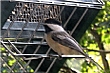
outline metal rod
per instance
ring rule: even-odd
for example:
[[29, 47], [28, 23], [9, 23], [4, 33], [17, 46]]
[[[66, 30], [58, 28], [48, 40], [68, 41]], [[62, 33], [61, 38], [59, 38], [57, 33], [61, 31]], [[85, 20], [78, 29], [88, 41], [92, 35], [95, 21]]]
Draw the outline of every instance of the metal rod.
[[12, 73], [11, 72], [15, 67], [17, 64], [18, 62], [18, 65], [22, 68], [24, 72], [27, 72], [24, 68], [22, 64], [20, 62], [18, 58], [14, 57], [14, 58], [16, 61], [11, 68], [10, 72], [8, 73]]
[[79, 20], [74, 27], [71, 32], [70, 35], [72, 35], [75, 30], [83, 18], [87, 12], [88, 10], [88, 8], [86, 8], [86, 9], [82, 15]]
[[17, 46], [13, 45], [8, 39], [8, 41], [12, 46], [13, 48], [14, 46], [14, 51], [15, 49], [17, 53], [22, 54], [16, 47]]
[[[10, 40], [10, 43], [14, 44], [27, 45], [47, 45], [47, 43], [45, 42], [41, 42], [43, 43], [39, 42], [34, 43], [26, 42], [28, 43], [22, 42], [11, 42]], [[10, 44], [7, 42], [2, 42], [5, 44]], [[0, 42], [1, 42], [1, 41], [0, 40]]]
[[[103, 1], [99, 0], [97, 1], [99, 2], [93, 1], [95, 2], [89, 2], [85, 1], [87, 2], [81, 1], [80, 2], [74, 1], [51, 1], [49, 0], [45, 1], [47, 0], [35, 1], [36, 0], [30, 1], [26, 1], [22, 0], [22, 2], [30, 2], [40, 4], [52, 4], [53, 6], [53, 4], [57, 5], [70, 6], [77, 6], [75, 5], [80, 4], [79, 7], [82, 7], [81, 5], [83, 4], [83, 8], [84, 7], [87, 7], [87, 5], [95, 6], [90, 8], [100, 8], [100, 6], [104, 5]], [[18, 0], [11, 0], [14, 1], [20, 1]]]
[[[29, 42], [30, 42], [36, 31], [39, 27], [40, 23], [39, 25], [39, 22], [35, 30], [32, 34], [28, 41]], [[27, 45], [26, 45], [23, 50], [22, 53], [24, 52], [27, 47]], [[36, 6], [35, 8], [37, 8]]]
[[8, 52], [12, 55], [14, 55], [12, 51], [10, 50], [9, 49], [3, 42], [2, 40], [1, 43], [6, 50], [8, 50]]
[[37, 8], [35, 4], [33, 7], [33, 10], [30, 15], [26, 20], [26, 22], [23, 26], [21, 31], [19, 33], [16, 38], [16, 42], [17, 40], [20, 36], [22, 33], [24, 29], [27, 25], [27, 24], [29, 21], [29, 20], [32, 16], [36, 8]]
[[58, 13], [57, 17], [56, 15], [56, 19], [62, 18], [61, 17], [60, 18], [61, 14], [63, 11], [65, 7], [64, 5], [60, 11], [60, 13]]
[[[39, 25], [39, 22], [35, 30], [32, 35], [31, 36], [31, 37], [28, 42], [30, 42], [30, 41], [33, 36], [34, 33], [35, 35], [35, 33], [39, 27], [40, 23]], [[34, 54], [38, 51], [41, 46], [42, 45], [38, 45], [38, 46], [34, 52], [33, 54]], [[30, 59], [25, 66], [26, 68], [27, 66], [31, 61]], [[42, 19], [41, 17], [42, 21], [40, 22], [43, 22], [43, 18], [44, 18], [42, 15]], [[44, 37], [41, 41], [41, 44], [44, 40]], [[26, 50], [27, 45], [25, 48]], [[24, 50], [24, 49], [23, 48], [23, 50]], [[22, 52], [23, 52], [23, 51], [22, 50]]]
[[[18, 59], [15, 57], [12, 58], [16, 59], [16, 61], [11, 68], [11, 71], [10, 69], [9, 73], [12, 72], [13, 69], [17, 63], [17, 61], [20, 66], [20, 67], [24, 68], [23, 67], [20, 63]], [[16, 56], [17, 55], [13, 53], [1, 40], [1, 43], [8, 51], [12, 56]], [[24, 70], [23, 68], [24, 72], [26, 72], [25, 68]]]
[[[34, 33], [35, 35], [36, 30], [38, 29], [40, 24], [38, 24], [35, 30], [32, 35], [31, 36], [31, 37], [28, 42], [30, 41], [33, 36]], [[41, 45], [38, 45], [38, 46], [35, 51], [34, 54], [37, 52]], [[30, 59], [25, 66], [24, 68], [28, 67], [27, 66], [27, 64], [28, 66], [31, 61]], [[44, 41], [44, 37], [41, 41], [41, 43]], [[42, 19], [43, 19], [43, 18], [42, 17]]]
[[49, 73], [50, 70], [53, 65], [57, 59], [58, 58], [54, 58], [54, 59], [49, 67], [46, 72], [47, 73]]
[[[43, 58], [54, 57], [52, 58], [56, 57], [59, 57], [59, 55], [53, 55], [55, 54], [51, 55], [41, 54], [14, 54], [14, 56], [19, 57], [28, 56], [39, 57]], [[61, 57], [66, 58], [85, 58], [85, 56], [81, 55], [61, 55]]]
[[67, 24], [75, 12], [77, 8], [76, 6], [68, 18], [63, 26], [64, 27], [66, 27]]
[[[41, 45], [38, 45], [38, 46], [34, 52], [33, 54], [34, 54], [40, 49]], [[44, 40], [44, 37], [41, 41], [41, 44]], [[31, 63], [31, 60], [30, 61]]]
[[[4, 58], [1, 58], [2, 61], [3, 59], [3, 63], [4, 61], [6, 65], [11, 72], [11, 69], [8, 65]], [[13, 73], [14, 73], [13, 69], [12, 72]]]
[[[37, 68], [36, 68], [34, 73], [36, 73], [44, 61], [45, 59], [44, 57], [39, 64]], [[50, 47], [46, 53], [47, 54], [50, 52], [51, 48]]]
[[[34, 52], [33, 54], [34, 54], [38, 51], [41, 46], [42, 45], [38, 45], [38, 46]], [[30, 59], [25, 66], [26, 68], [29, 63], [30, 63], [32, 59]], [[41, 41], [42, 43], [44, 41], [44, 37]], [[42, 57], [40, 56], [38, 56], [37, 59]], [[26, 59], [26, 58], [25, 57], [25, 59]]]

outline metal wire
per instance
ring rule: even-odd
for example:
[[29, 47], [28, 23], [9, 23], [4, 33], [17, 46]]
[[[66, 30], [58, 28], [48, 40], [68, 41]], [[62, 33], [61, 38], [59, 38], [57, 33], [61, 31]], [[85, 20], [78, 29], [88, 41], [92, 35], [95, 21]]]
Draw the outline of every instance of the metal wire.
[[32, 16], [36, 8], [36, 5], [34, 5], [32, 9], [33, 9], [29, 17], [27, 19], [26, 17], [26, 22], [23, 26], [22, 29], [17, 36], [15, 41], [17, 41], [18, 37], [22, 34], [23, 30], [27, 25], [27, 24], [29, 21], [29, 20]]
[[57, 59], [58, 58], [54, 58], [54, 59], [47, 70], [46, 73], [49, 73], [50, 70]]
[[[27, 0], [28, 1], [22, 0], [24, 2], [31, 2], [40, 4], [44, 3], [42, 4], [51, 4], [60, 5], [64, 6], [62, 5], [67, 6], [74, 6], [78, 5], [78, 7], [88, 7], [89, 4], [91, 9], [92, 8], [100, 9], [100, 5], [102, 5], [103, 4], [104, 6], [104, 2], [101, 0], [97, 0], [93, 1], [93, 0], [85, 2], [87, 1], [83, 0], [79, 0], [73, 1], [63, 0], [65, 1], [54, 0], [50, 1], [52, 0], [38, 0], [40, 1], [32, 0], [33, 1]], [[20, 1], [18, 0], [10, 0], [13, 1]]]
[[64, 24], [63, 27], [66, 27], [67, 24], [75, 12], [77, 8], [78, 7], [75, 7], [70, 15]]
[[[38, 46], [33, 54], [35, 54], [37, 52], [41, 45], [38, 45]], [[24, 68], [28, 67], [27, 66], [27, 64], [28, 66], [31, 61], [30, 59], [25, 66]], [[34, 35], [35, 33], [39, 26], [39, 23], [38, 25], [33, 33]], [[30, 42], [33, 36], [33, 35], [32, 35], [28, 42]], [[44, 37], [41, 41], [41, 44], [44, 40]], [[25, 50], [24, 48], [22, 52], [25, 52], [23, 51]], [[25, 49], [26, 47], [27, 47], [26, 45]], [[43, 18], [42, 17], [42, 19], [43, 19]]]
[[[13, 66], [12, 66], [10, 71], [8, 72], [10, 73], [14, 70], [13, 69], [17, 63], [18, 63], [21, 68], [22, 68], [25, 73], [26, 71], [23, 67], [21, 63], [20, 65], [19, 59], [18, 59], [15, 57], [13, 57], [16, 61]], [[13, 52], [2, 42], [1, 43], [8, 51], [12, 56], [14, 56]]]
[[8, 65], [4, 58], [1, 58], [2, 61], [5, 62], [6, 65], [11, 72], [12, 70], [12, 73], [14, 73], [14, 72]]
[[[49, 72], [54, 65], [56, 61], [59, 56], [60, 55], [54, 55], [56, 54], [49, 55], [51, 48], [48, 49], [46, 53], [42, 54], [37, 54], [38, 51], [42, 45], [47, 45], [47, 43], [46, 43], [43, 35], [40, 39], [41, 40], [34, 43], [33, 41], [32, 43], [32, 39], [35, 38], [35, 35], [39, 35], [39, 34], [35, 32], [39, 32], [38, 30], [40, 26], [40, 25], [44, 23], [45, 19], [52, 18], [54, 18], [61, 21], [61, 15], [64, 10], [65, 7], [68, 6], [74, 6], [74, 8], [71, 12], [70, 16], [67, 19], [63, 26], [66, 27], [68, 23], [74, 14], [78, 7], [84, 7], [86, 8], [82, 15], [72, 30], [70, 34], [71, 35], [72, 35], [84, 17], [88, 10], [88, 8], [96, 8], [100, 9], [100, 7], [101, 3], [98, 4], [97, 2], [96, 5], [93, 1], [92, 3], [90, 2], [86, 3], [82, 2], [78, 3], [79, 2], [71, 2], [65, 1], [67, 2], [59, 1], [36, 1], [32, 0], [34, 1], [32, 3], [28, 2], [25, 3], [24, 1], [22, 2], [18, 2], [18, 3], [12, 12], [13, 13], [9, 16], [8, 20], [11, 21], [11, 22], [7, 28], [4, 30], [6, 30], [2, 36], [2, 40], [1, 43], [3, 47], [7, 50], [9, 54], [15, 58], [13, 59], [17, 61], [10, 67], [6, 61], [5, 62], [5, 58], [1, 58], [1, 59], [6, 65], [9, 70], [8, 72], [11, 73], [15, 73], [14, 69], [17, 65], [21, 68], [18, 70], [22, 70], [22, 72], [20, 73], [27, 72], [28, 72], [26, 68], [27, 68], [32, 61], [33, 59], [37, 59], [41, 58], [41, 60], [37, 67], [36, 68], [34, 72], [34, 73], [38, 73], [39, 69], [45, 60], [50, 57], [54, 58], [50, 65], [46, 71], [45, 73], [49, 73]], [[29, 45], [38, 45], [35, 50], [32, 54], [24, 54]], [[17, 28], [12, 29], [11, 27], [15, 24], [16, 21], [20, 21], [22, 22], [24, 21], [26, 23], [23, 23], [19, 30], [15, 29]], [[84, 56], [80, 55], [62, 55], [63, 58], [85, 58]], [[9, 38], [9, 41], [5, 41], [7, 37], [10, 38], [12, 38], [10, 32], [13, 31], [18, 31], [18, 34], [14, 36], [14, 40], [12, 42]], [[19, 40], [21, 37], [24, 41], [25, 38], [22, 37], [23, 32], [24, 32], [26, 31], [31, 32], [27, 34], [30, 35], [25, 42]], [[32, 22], [37, 23], [35, 28], [28, 29], [27, 27], [29, 22]], [[23, 60], [28, 60], [24, 66], [20, 61], [21, 57], [23, 62]], [[15, 45], [23, 45], [22, 50], [18, 49], [19, 48]], [[50, 4], [52, 5], [47, 5]], [[43, 30], [42, 32], [44, 32]], [[13, 50], [15, 51], [12, 51]], [[26, 58], [27, 57], [29, 58]]]
[[[42, 45], [38, 45], [38, 46], [33, 54], [37, 53], [37, 52], [41, 46]], [[33, 60], [31, 59], [30, 59], [25, 66], [25, 69], [28, 64], [29, 66], [29, 63]], [[41, 44], [44, 40], [44, 37], [41, 41]], [[41, 57], [40, 56], [40, 58], [41, 58]]]
[[[41, 7], [45, 5], [42, 4], [39, 4], [37, 5], [36, 3], [37, 7], [35, 6], [34, 5], [32, 9], [34, 10], [30, 12], [30, 14], [27, 19], [22, 18], [27, 21], [26, 22], [25, 25], [24, 23], [21, 29], [19, 30], [21, 30], [17, 36], [16, 35], [15, 42], [12, 43], [11, 41], [7, 42], [3, 42], [2, 40], [2, 44], [6, 47], [4, 48], [8, 49], [9, 52], [14, 56], [20, 56], [18, 57], [29, 55], [27, 54], [22, 54], [27, 48], [28, 44], [32, 44], [30, 42], [33, 37], [35, 33], [38, 29], [39, 27], [39, 23], [36, 28], [31, 35], [28, 41], [26, 42], [28, 43], [23, 43], [17, 42], [18, 38], [20, 37], [24, 30], [24, 29], [27, 25], [27, 23], [28, 23], [35, 12], [35, 11], [39, 5], [41, 6]], [[18, 43], [23, 44], [25, 45], [21, 53], [16, 47], [15, 47], [13, 43], [20, 44]], [[14, 49], [15, 49], [18, 54], [13, 54], [13, 52], [9, 49], [8, 48], [5, 44], [8, 44], [9, 42]], [[35, 53], [37, 52], [41, 45], [41, 44], [44, 40], [44, 37], [39, 45], [36, 49], [34, 53], [32, 54], [28, 54], [30, 55], [31, 55], [31, 56], [35, 54], [35, 56], [37, 55]], [[55, 13], [54, 7], [56, 9], [57, 6], [52, 7], [54, 6], [50, 6], [48, 4], [47, 8], [49, 6], [50, 10], [49, 8], [49, 11], [54, 11]], [[54, 16], [56, 16], [59, 12], [58, 10], [55, 14], [51, 12], [49, 19], [50, 17], [54, 18]], [[21, 11], [25, 9], [22, 8], [27, 5], [24, 3], [22, 3], [23, 5], [21, 9], [23, 9], [20, 11], [19, 9], [19, 13], [22, 14], [24, 12], [26, 11]], [[26, 72], [25, 69], [29, 64], [31, 61], [32, 60], [29, 60], [24, 67], [21, 67], [25, 70], [23, 71]], [[19, 16], [18, 12], [15, 17], [14, 19], [13, 16], [11, 16], [13, 19], [21, 20], [18, 16], [17, 18], [17, 14]], [[13, 25], [15, 20], [13, 20], [13, 24], [11, 21], [11, 26], [9, 24], [10, 28], [9, 26], [7, 31], [9, 31], [12, 25]], [[13, 69], [18, 62], [17, 60], [11, 68], [11, 71]], [[44, 16], [45, 15], [40, 16], [43, 17], [41, 19], [42, 21], [40, 22], [43, 22]], [[45, 57], [47, 56], [43, 56], [41, 57]], [[57, 19], [60, 19], [60, 15], [59, 18]], [[22, 59], [27, 59], [25, 58], [24, 58]], [[18, 7], [20, 7], [19, 5]], [[58, 9], [60, 9], [59, 7]], [[40, 15], [39, 13], [38, 15]], [[10, 20], [12, 20], [11, 18]], [[4, 37], [3, 38], [4, 40]]]
[[[37, 68], [36, 68], [34, 73], [36, 73], [42, 64], [44, 62], [45, 58], [42, 58], [42, 59]], [[51, 49], [50, 47], [46, 53], [46, 54], [50, 54], [49, 53]]]
[[[33, 9], [29, 17], [29, 18], [26, 19], [26, 23], [23, 25], [22, 29], [17, 36], [15, 42], [19, 39], [18, 38], [22, 33], [24, 28], [27, 24], [29, 20], [33, 14], [35, 9], [36, 9], [36, 5], [34, 5], [32, 9]], [[18, 61], [18, 59], [12, 67], [12, 70], [16, 64]], [[23, 66], [24, 71], [25, 69]], [[25, 48], [27, 47], [26, 45]], [[31, 38], [32, 38], [32, 37], [31, 36]], [[22, 51], [22, 53], [23, 53], [23, 52]], [[26, 72], [27, 71], [25, 71], [25, 72]]]
[[[20, 57], [27, 56], [32, 56], [39, 57], [40, 56], [42, 58], [51, 57], [49, 56], [54, 57], [59, 57], [59, 55], [53, 55], [55, 54], [51, 55], [53, 54], [49, 55], [47, 54], [49, 53], [51, 49], [50, 47], [46, 54], [35, 54], [36, 52], [32, 54], [22, 54], [10, 41], [9, 42], [14, 48], [18, 53], [19, 54], [14, 54], [2, 41], [1, 43], [8, 51], [12, 56]], [[78, 58], [76, 57], [80, 58], [84, 58], [84, 56], [80, 55], [62, 55], [62, 57], [71, 57], [69, 58], [73, 57], [71, 58]], [[39, 49], [39, 48], [38, 47], [38, 49]]]
[[[47, 45], [47, 43], [45, 42], [40, 43], [42, 42], [35, 42], [37, 43], [31, 42], [33, 43], [29, 42], [13, 42], [9, 41], [13, 44], [17, 44], [24, 45]], [[3, 42], [4, 44], [8, 44], [10, 42]], [[0, 42], [1, 42], [1, 41], [0, 40]]]
[[88, 10], [88, 7], [87, 7], [82, 15], [74, 27], [71, 32], [70, 34], [71, 36], [81, 21]]

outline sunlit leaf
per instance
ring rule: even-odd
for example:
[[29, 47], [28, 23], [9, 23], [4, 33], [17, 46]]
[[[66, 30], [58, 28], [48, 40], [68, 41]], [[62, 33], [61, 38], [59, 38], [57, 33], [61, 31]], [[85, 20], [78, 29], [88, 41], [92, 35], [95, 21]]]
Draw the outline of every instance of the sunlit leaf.
[[11, 66], [17, 61], [15, 60], [9, 60], [9, 63], [7, 63]]
[[[101, 38], [100, 42], [103, 43], [105, 51], [106, 50], [110, 50], [110, 47], [109, 49], [110, 45], [110, 2], [106, 1], [104, 6], [103, 7], [102, 11], [101, 9], [99, 13], [93, 22], [91, 26], [91, 29], [97, 30], [96, 31]], [[95, 41], [94, 36], [90, 35], [88, 35], [92, 33], [88, 30], [90, 29], [88, 29], [83, 37], [82, 36], [81, 42], [83, 46], [88, 48], [89, 49], [99, 50], [99, 47], [97, 42]], [[85, 67], [88, 66], [84, 64], [82, 65], [83, 67], [82, 72], [85, 73], [98, 73], [97, 70], [96, 66], [90, 65], [93, 67]], [[97, 62], [104, 68], [103, 66], [103, 62], [102, 61], [101, 56], [100, 56]], [[94, 52], [88, 52], [89, 55], [92, 55], [90, 54], [95, 55], [100, 55], [100, 54], [93, 51]], [[110, 58], [108, 58], [109, 55], [107, 54], [107, 59], [109, 62]], [[97, 60], [97, 58], [94, 58], [94, 60]], [[104, 73], [102, 70], [100, 73]], [[108, 48], [107, 44], [109, 44], [109, 46]], [[110, 65], [110, 62], [109, 63]]]

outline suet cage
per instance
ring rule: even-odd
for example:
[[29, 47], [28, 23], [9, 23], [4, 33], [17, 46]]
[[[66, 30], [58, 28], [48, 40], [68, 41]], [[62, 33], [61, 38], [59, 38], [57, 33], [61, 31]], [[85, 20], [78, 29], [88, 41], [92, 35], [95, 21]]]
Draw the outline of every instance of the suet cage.
[[[43, 24], [45, 20], [49, 18], [53, 18], [59, 20], [63, 25], [63, 27], [70, 33], [68, 34], [72, 35], [78, 42], [86, 30], [90, 25], [93, 20], [98, 13], [104, 3], [100, 0], [20, 0], [11, 0], [9, 1], [1, 1], [1, 51], [1, 66], [2, 64], [1, 71], [4, 72], [13, 73], [17, 72], [24, 73], [30, 72], [31, 68], [33, 71], [31, 72], [35, 73], [58, 73], [59, 70], [62, 66], [67, 58], [84, 58], [84, 56], [74, 55], [62, 55], [62, 60], [59, 60], [58, 57], [57, 53], [54, 52], [47, 44], [44, 38], [44, 32], [45, 30], [42, 24]], [[9, 59], [12, 60], [10, 64], [8, 63], [10, 62]]]

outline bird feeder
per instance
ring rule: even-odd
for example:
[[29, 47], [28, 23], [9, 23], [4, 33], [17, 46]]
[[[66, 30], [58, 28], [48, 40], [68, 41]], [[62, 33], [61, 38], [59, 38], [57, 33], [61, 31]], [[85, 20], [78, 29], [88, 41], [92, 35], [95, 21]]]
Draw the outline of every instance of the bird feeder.
[[[62, 60], [59, 60], [58, 57], [59, 57], [58, 54], [53, 51], [47, 44], [44, 38], [44, 32], [45, 30], [42, 24], [43, 24], [45, 19], [52, 18], [53, 18], [60, 21], [63, 25], [64, 29], [73, 37], [78, 41], [80, 40], [83, 35], [94, 19], [102, 7], [102, 6], [104, 3], [100, 0], [12, 0], [8, 1], [2, 1], [1, 4], [1, 18], [3, 18], [1, 22], [1, 42], [2, 46], [6, 49], [8, 54], [11, 54], [14, 58], [15, 56], [15, 60], [18, 60], [12, 67], [8, 67], [10, 73], [14, 72], [14, 70], [13, 70], [16, 65], [15, 64], [18, 64], [21, 69], [19, 69], [23, 72], [29, 72], [26, 70], [27, 66], [30, 66], [34, 71], [34, 73], [40, 72], [45, 73], [58, 73], [59, 70], [62, 66], [66, 60], [66, 59], [71, 58], [84, 58], [84, 56], [74, 55], [62, 55]], [[19, 63], [18, 57], [22, 58], [26, 63], [26, 64], [24, 67], [20, 62]], [[52, 57], [51, 61], [50, 58], [50, 57]]]

